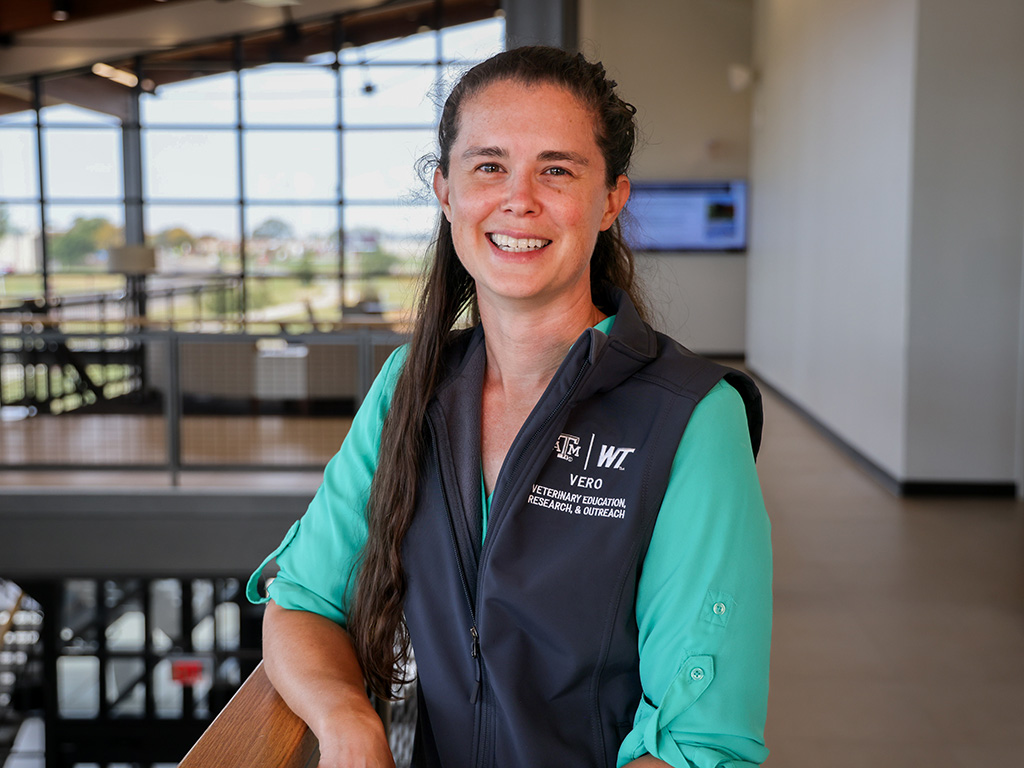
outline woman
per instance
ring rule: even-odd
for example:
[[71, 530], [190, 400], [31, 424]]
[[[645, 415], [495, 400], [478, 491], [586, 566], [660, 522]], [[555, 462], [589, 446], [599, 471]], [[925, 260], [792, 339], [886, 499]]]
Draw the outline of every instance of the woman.
[[[635, 294], [632, 255], [621, 239], [618, 217], [629, 196], [628, 167], [635, 139], [634, 109], [619, 98], [601, 66], [555, 48], [529, 47], [500, 54], [469, 71], [449, 96], [442, 114], [434, 189], [442, 209], [436, 247], [411, 343], [389, 359], [364, 403], [310, 508], [274, 553], [281, 570], [270, 588], [263, 647], [268, 673], [279, 692], [321, 740], [321, 767], [392, 766], [386, 740], [364, 690], [390, 697], [411, 638], [417, 652], [420, 704], [415, 765], [452, 767], [475, 766], [749, 765], [763, 761], [771, 579], [768, 526], [752, 461], [760, 434], [760, 398], [747, 378], [693, 356], [643, 323]], [[480, 321], [469, 331], [451, 330], [467, 309]]]

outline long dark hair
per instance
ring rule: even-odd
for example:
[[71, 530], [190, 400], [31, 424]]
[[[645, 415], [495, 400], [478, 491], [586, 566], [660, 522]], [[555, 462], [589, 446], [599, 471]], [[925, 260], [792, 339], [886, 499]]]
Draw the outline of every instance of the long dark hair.
[[[383, 425], [378, 467], [371, 487], [368, 509], [369, 535], [363, 555], [348, 627], [369, 689], [380, 698], [392, 698], [395, 686], [403, 682], [401, 669], [408, 657], [409, 639], [403, 616], [403, 599], [406, 585], [401, 556], [402, 542], [413, 517], [424, 445], [424, 416], [442, 372], [443, 355], [455, 324], [467, 310], [476, 315], [475, 283], [460, 262], [453, 245], [451, 224], [439, 215], [433, 255], [418, 302], [416, 318], [404, 368], [397, 381], [390, 408]], [[635, 108], [618, 97], [602, 65], [557, 48], [531, 45], [501, 53], [467, 71], [445, 101], [438, 130], [439, 154], [435, 163], [447, 179], [451, 149], [456, 140], [462, 104], [492, 83], [509, 81], [530, 85], [544, 83], [563, 87], [593, 114], [596, 139], [605, 161], [607, 186], [613, 189], [619, 176], [627, 173], [636, 141]], [[642, 316], [646, 313], [635, 281], [634, 256], [623, 239], [619, 221], [598, 235], [590, 265], [592, 301], [603, 310], [611, 307], [610, 288], [617, 287], [628, 294]]]

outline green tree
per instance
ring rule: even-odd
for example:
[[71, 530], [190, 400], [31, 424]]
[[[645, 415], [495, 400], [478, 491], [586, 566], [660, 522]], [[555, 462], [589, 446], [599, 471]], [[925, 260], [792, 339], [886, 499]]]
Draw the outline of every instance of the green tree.
[[171, 227], [159, 233], [156, 238], [157, 245], [161, 247], [182, 251], [186, 245], [190, 248], [194, 244], [195, 239], [188, 231], [181, 227]]
[[294, 236], [292, 228], [287, 222], [274, 218], [266, 220], [253, 230], [252, 239], [261, 239], [284, 240], [290, 239]]
[[360, 253], [359, 256], [362, 274], [385, 274], [389, 272], [391, 268], [401, 261], [399, 257], [389, 252], [383, 250], [378, 246], [375, 250]]
[[49, 253], [50, 257], [66, 267], [82, 266], [89, 255], [101, 250], [109, 249], [121, 240], [120, 230], [103, 217], [77, 217], [67, 232], [53, 236], [50, 242]]

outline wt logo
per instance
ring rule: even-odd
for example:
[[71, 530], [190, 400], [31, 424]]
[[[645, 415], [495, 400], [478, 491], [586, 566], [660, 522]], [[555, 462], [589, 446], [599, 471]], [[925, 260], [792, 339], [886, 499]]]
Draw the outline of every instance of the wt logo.
[[598, 459], [598, 467], [612, 468], [620, 470], [624, 470], [623, 463], [625, 458], [636, 450], [635, 448], [621, 448], [611, 445], [602, 445]]
[[580, 455], [580, 441], [578, 437], [567, 434], [561, 434], [557, 440], [555, 447], [556, 455], [561, 459], [571, 462]]

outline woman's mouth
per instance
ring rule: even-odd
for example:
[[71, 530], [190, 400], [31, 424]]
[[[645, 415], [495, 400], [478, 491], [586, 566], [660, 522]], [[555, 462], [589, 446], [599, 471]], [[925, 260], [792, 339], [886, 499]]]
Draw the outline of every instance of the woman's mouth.
[[521, 253], [540, 249], [551, 243], [551, 240], [536, 238], [517, 238], [495, 233], [489, 233], [488, 237], [492, 243], [502, 251], [513, 253]]

